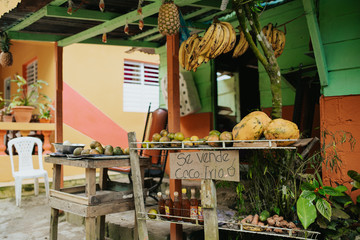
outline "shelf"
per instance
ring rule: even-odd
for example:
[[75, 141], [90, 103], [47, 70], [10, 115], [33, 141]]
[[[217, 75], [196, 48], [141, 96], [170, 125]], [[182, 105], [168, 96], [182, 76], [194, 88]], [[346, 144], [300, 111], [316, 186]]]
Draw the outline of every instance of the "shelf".
[[[304, 230], [299, 230], [286, 228], [282, 228], [269, 226], [260, 226], [249, 224], [245, 224], [233, 222], [223, 221], [218, 221], [218, 229], [229, 231], [241, 232], [271, 236], [281, 237], [306, 240], [311, 239], [317, 239], [320, 234], [319, 232]], [[204, 227], [204, 225], [199, 223], [198, 219], [189, 218], [185, 217], [171, 216], [175, 218], [185, 219], [189, 219], [197, 222], [196, 223], [181, 221], [175, 221], [163, 219], [170, 216], [159, 214], [151, 214], [157, 217], [154, 219], [148, 217], [148, 213], [142, 212], [138, 212], [143, 216], [138, 219], [149, 221], [153, 221], [166, 222], [185, 225], [197, 226]], [[267, 232], [266, 229], [273, 229], [271, 230], [279, 229], [286, 233]], [[249, 230], [249, 228], [256, 228], [256, 231]]]
[[[147, 147], [141, 147], [129, 148], [132, 150], [226, 150], [256, 149], [297, 149], [297, 143], [304, 140], [292, 139], [288, 139], [286, 140], [231, 140], [225, 141], [207, 141], [207, 143], [213, 143], [220, 146], [211, 146], [204, 144], [204, 141], [194, 141], [170, 142], [135, 142], [133, 143], [141, 146], [145, 145]], [[296, 142], [292, 145], [296, 145], [296, 146], [277, 146], [276, 142]], [[195, 146], [188, 146], [188, 144], [195, 144]], [[177, 146], [168, 146], [172, 144]], [[155, 145], [152, 147], [150, 146]]]

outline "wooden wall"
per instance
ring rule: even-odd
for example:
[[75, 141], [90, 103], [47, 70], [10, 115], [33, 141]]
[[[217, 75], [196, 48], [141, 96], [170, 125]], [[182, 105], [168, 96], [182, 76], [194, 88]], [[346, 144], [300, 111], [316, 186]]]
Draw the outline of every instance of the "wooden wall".
[[324, 47], [327, 65], [328, 67], [329, 85], [324, 88], [323, 96], [337, 96], [355, 94], [360, 94], [360, 10], [360, 2], [357, 0], [347, 0], [343, 1], [331, 0], [321, 0], [319, 3], [319, 23], [321, 35]]

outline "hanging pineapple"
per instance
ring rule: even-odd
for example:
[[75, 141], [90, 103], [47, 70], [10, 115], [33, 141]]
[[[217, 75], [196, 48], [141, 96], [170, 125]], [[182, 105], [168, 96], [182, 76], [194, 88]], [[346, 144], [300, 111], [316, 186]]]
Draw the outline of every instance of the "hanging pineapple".
[[4, 67], [11, 66], [13, 62], [13, 58], [11, 52], [9, 52], [10, 46], [11, 45], [10, 40], [6, 32], [2, 32], [0, 36], [1, 38], [0, 45], [1, 43], [1, 50], [2, 52], [0, 54], [0, 64]]
[[159, 10], [158, 21], [158, 28], [160, 33], [164, 35], [173, 35], [179, 32], [180, 25], [179, 12], [177, 8], [177, 7], [172, 0], [164, 0], [164, 1]]

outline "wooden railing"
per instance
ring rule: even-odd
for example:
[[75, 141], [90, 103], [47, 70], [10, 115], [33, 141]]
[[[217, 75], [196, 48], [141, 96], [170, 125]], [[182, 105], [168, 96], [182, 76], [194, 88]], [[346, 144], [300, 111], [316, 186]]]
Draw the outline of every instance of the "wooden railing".
[[11, 122], [0, 122], [0, 155], [6, 155], [5, 151], [6, 147], [3, 140], [8, 130], [11, 130], [20, 131], [21, 135], [24, 136], [28, 136], [31, 130], [32, 131], [41, 131], [44, 136], [43, 151], [44, 149], [43, 154], [46, 154], [51, 152], [50, 135], [54, 130], [55, 132], [55, 124], [53, 123], [31, 123]]

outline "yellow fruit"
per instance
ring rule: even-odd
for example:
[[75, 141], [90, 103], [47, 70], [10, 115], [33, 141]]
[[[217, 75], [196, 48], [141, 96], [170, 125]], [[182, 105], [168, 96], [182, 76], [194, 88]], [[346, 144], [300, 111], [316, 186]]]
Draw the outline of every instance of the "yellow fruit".
[[124, 149], [123, 152], [125, 155], [129, 155], [129, 147], [128, 147]]
[[256, 111], [251, 113], [246, 116], [234, 127], [232, 133], [234, 141], [235, 140], [258, 140], [270, 122], [271, 120], [266, 114], [260, 111]]
[[218, 135], [214, 134], [213, 134], [209, 136], [207, 140], [208, 145], [215, 147], [219, 147], [220, 145], [220, 143], [216, 142], [210, 142], [213, 141], [219, 141], [220, 139]]
[[94, 149], [98, 152], [100, 153], [98, 154], [103, 154], [104, 152], [104, 148], [102, 146], [98, 146]]
[[100, 154], [100, 152], [95, 149], [91, 149], [89, 153], [90, 154]]
[[215, 135], [213, 134], [220, 136], [221, 133], [217, 130], [212, 130], [209, 132], [209, 136], [211, 135]]
[[163, 137], [168, 135], [168, 131], [164, 129], [160, 131], [160, 135]]
[[74, 156], [75, 155], [81, 155], [81, 153], [83, 150], [83, 148], [79, 147], [77, 148], [73, 151]]
[[85, 155], [90, 154], [90, 149], [85, 149], [81, 151], [81, 155]]
[[157, 210], [155, 209], [150, 209], [148, 212], [148, 217], [151, 219], [156, 219], [156, 215], [154, 214], [158, 214]]
[[183, 133], [179, 132], [178, 132], [176, 133], [175, 134], [174, 139], [179, 141], [183, 141], [184, 139], [185, 138]]
[[[264, 132], [265, 138], [269, 140], [276, 139], [298, 139], [299, 137], [299, 130], [296, 124], [290, 121], [283, 119], [276, 119], [270, 122], [270, 123]], [[276, 142], [278, 146], [287, 146], [295, 142], [293, 141], [288, 142], [284, 142], [278, 141], [280, 142]]]

